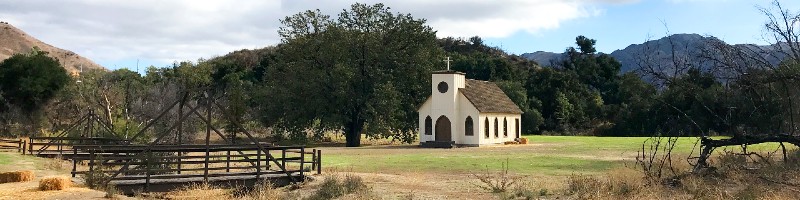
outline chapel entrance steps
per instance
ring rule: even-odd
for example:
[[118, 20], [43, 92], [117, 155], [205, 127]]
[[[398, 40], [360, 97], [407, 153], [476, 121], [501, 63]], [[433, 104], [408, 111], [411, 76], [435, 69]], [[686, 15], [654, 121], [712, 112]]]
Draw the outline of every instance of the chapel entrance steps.
[[456, 146], [454, 141], [428, 141], [420, 143], [422, 144], [419, 145], [424, 148], [453, 148]]

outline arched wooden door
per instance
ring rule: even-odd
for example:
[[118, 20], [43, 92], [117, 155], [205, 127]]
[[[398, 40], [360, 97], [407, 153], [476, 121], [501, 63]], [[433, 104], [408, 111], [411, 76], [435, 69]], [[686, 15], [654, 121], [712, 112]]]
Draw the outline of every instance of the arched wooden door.
[[441, 116], [437, 119], [435, 127], [435, 140], [437, 141], [448, 142], [452, 141], [451, 134], [451, 123], [449, 119], [445, 116]]

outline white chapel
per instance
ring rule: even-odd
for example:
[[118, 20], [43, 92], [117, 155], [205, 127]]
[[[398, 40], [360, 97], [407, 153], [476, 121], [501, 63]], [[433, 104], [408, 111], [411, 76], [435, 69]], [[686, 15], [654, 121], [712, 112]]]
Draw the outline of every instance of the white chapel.
[[500, 144], [521, 137], [521, 117], [522, 111], [495, 83], [477, 80], [465, 79], [465, 73], [450, 70], [433, 72], [431, 88], [432, 93], [418, 109], [419, 117], [419, 122], [420, 146], [425, 147], [481, 146]]

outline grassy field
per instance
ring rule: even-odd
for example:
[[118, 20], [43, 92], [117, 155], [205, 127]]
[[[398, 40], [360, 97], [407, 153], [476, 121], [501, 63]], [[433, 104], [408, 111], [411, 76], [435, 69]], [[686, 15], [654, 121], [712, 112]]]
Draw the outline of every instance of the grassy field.
[[[642, 148], [642, 144], [648, 137], [593, 137], [571, 136], [524, 136], [532, 142], [528, 145], [512, 145], [492, 147], [445, 149], [426, 149], [418, 148], [413, 145], [387, 146], [377, 146], [354, 148], [323, 148], [323, 168], [352, 172], [403, 173], [419, 173], [430, 172], [455, 174], [474, 173], [487, 169], [498, 169], [507, 161], [510, 172], [521, 174], [540, 175], [554, 175], [559, 176], [575, 174], [591, 174], [602, 173], [614, 168], [633, 163], [637, 154]], [[694, 156], [699, 150], [699, 144], [695, 147], [697, 139], [692, 137], [678, 139], [674, 151], [679, 159], [685, 159], [694, 148]], [[762, 144], [749, 147], [749, 151], [773, 151], [779, 146], [775, 144]], [[739, 151], [739, 147], [728, 149]], [[725, 149], [717, 149], [718, 154]]]

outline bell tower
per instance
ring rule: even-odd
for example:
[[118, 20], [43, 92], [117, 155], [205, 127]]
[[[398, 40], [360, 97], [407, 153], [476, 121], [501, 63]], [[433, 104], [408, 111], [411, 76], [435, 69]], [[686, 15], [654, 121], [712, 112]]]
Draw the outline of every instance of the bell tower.
[[452, 122], [456, 122], [459, 110], [458, 100], [457, 98], [459, 89], [465, 87], [465, 73], [452, 70], [450, 70], [450, 57], [443, 61], [447, 62], [447, 70], [441, 71], [436, 71], [432, 73], [431, 92], [432, 90], [431, 98], [432, 100], [431, 115], [430, 115], [435, 123], [433, 133], [436, 141], [447, 142], [453, 141], [452, 134], [452, 130], [459, 130], [452, 126], [459, 123], [450, 123]]

